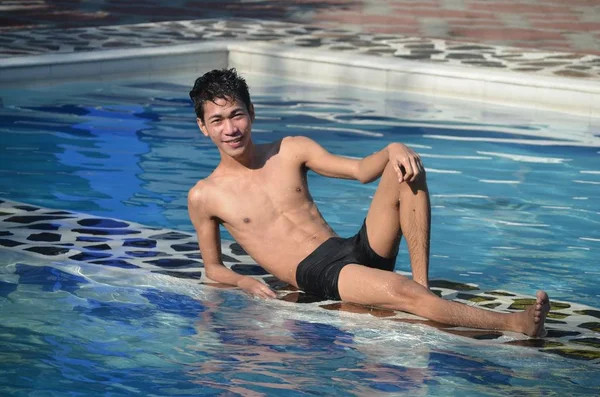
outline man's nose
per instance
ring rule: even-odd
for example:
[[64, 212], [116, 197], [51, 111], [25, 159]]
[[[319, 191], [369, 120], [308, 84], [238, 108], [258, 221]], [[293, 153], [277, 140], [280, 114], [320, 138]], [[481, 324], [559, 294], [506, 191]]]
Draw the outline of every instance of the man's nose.
[[232, 120], [228, 119], [225, 119], [223, 125], [223, 133], [225, 133], [227, 135], [231, 135], [237, 132], [237, 128], [234, 124]]

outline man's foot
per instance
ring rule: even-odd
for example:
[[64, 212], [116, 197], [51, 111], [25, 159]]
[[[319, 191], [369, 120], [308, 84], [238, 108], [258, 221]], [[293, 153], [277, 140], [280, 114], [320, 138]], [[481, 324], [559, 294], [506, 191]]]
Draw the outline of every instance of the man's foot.
[[525, 311], [521, 313], [521, 322], [522, 332], [531, 337], [543, 337], [546, 333], [544, 325], [547, 315], [550, 310], [550, 301], [546, 292], [541, 290], [536, 292], [536, 303], [528, 307]]

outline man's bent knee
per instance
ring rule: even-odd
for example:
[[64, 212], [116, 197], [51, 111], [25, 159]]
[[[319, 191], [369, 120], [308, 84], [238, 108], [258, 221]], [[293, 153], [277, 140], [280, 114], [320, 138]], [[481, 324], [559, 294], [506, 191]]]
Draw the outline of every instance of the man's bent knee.
[[398, 310], [414, 313], [417, 307], [421, 303], [420, 301], [424, 293], [427, 294], [426, 289], [417, 283], [401, 276], [399, 277], [394, 277], [394, 280], [389, 280], [391, 281], [389, 290], [390, 294], [390, 302], [388, 307]]

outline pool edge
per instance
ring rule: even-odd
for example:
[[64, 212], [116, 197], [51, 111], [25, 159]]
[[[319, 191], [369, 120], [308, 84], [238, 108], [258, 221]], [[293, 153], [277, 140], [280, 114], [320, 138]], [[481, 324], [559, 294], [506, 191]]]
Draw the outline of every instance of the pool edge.
[[0, 67], [0, 87], [21, 86], [94, 78], [103, 81], [122, 76], [152, 77], [167, 72], [201, 73], [214, 68], [236, 67], [241, 73], [261, 73], [314, 82], [353, 86], [386, 91], [409, 92], [434, 96], [458, 98], [478, 102], [556, 111], [586, 117], [600, 117], [600, 82], [556, 76], [535, 75], [514, 71], [485, 69], [474, 67], [389, 58], [360, 54], [334, 53], [282, 44], [257, 43], [239, 40], [221, 41], [76, 53], [34, 55], [4, 59]]

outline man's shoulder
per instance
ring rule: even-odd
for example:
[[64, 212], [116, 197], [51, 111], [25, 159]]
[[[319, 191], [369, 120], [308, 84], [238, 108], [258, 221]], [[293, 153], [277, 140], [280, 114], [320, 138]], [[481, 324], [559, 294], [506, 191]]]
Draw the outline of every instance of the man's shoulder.
[[203, 179], [198, 181], [188, 192], [188, 202], [197, 205], [202, 204], [206, 205], [214, 195], [214, 191], [218, 189], [219, 185], [215, 179], [219, 178], [212, 174], [207, 177]]
[[297, 154], [309, 151], [315, 148], [318, 144], [313, 140], [305, 136], [297, 135], [299, 136], [287, 136], [281, 140], [281, 149], [284, 153], [289, 154]]
[[293, 136], [288, 136], [283, 138], [281, 142], [282, 146], [284, 145], [287, 146], [308, 146], [316, 143], [315, 141], [310, 138], [300, 135], [297, 135]]
[[205, 201], [209, 194], [211, 187], [212, 182], [207, 178], [197, 182], [188, 192], [188, 202], [194, 204], [199, 204]]

